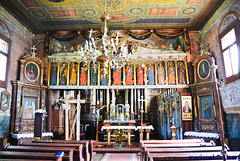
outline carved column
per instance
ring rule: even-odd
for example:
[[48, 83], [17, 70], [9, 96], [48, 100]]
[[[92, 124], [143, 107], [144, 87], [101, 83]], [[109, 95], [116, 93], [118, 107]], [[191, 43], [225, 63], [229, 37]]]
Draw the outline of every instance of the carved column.
[[127, 137], [128, 145], [131, 145], [131, 129], [127, 129], [128, 135], [127, 133]]
[[19, 128], [21, 122], [22, 112], [20, 109], [21, 109], [21, 104], [22, 100], [21, 102], [22, 96], [21, 98], [22, 91], [22, 87], [24, 84], [20, 82], [14, 81], [12, 82], [13, 86], [12, 100], [12, 104], [11, 121], [10, 133], [12, 134], [15, 133], [18, 133], [20, 129]]
[[146, 140], [150, 140], [150, 134], [151, 130], [149, 129], [144, 130], [146, 131]]
[[107, 131], [107, 145], [111, 145], [111, 129], [110, 129], [105, 130]]

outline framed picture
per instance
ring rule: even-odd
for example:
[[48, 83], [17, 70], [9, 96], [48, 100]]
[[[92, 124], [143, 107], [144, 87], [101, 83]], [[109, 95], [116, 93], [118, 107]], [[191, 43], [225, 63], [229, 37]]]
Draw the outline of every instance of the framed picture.
[[1, 95], [1, 104], [0, 109], [3, 111], [5, 111], [9, 109], [10, 94], [7, 92], [2, 92]]
[[182, 120], [192, 120], [192, 100], [191, 96], [181, 96], [182, 102]]
[[197, 73], [200, 79], [204, 80], [208, 78], [210, 74], [210, 65], [208, 60], [204, 59], [200, 61], [197, 68]]
[[35, 62], [31, 61], [32, 62], [28, 62], [25, 66], [25, 68], [24, 72], [25, 76], [26, 77], [28, 81], [32, 82], [36, 82], [34, 81], [38, 80], [40, 73], [39, 67]]
[[22, 119], [34, 119], [35, 117], [35, 112], [37, 108], [38, 110], [37, 104], [38, 106], [38, 98], [34, 97], [24, 97], [23, 101], [22, 110]]
[[199, 106], [201, 109], [201, 117], [204, 118], [213, 118], [214, 114], [213, 116], [213, 96], [211, 95], [206, 95], [202, 96], [199, 96], [198, 99]]

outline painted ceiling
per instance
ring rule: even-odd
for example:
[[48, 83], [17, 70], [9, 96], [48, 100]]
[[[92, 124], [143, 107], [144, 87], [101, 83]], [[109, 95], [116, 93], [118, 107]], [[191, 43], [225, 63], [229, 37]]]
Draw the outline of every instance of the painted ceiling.
[[187, 28], [190, 30], [197, 30], [201, 28], [223, 1], [224, 0], [2, 0], [0, 4], [13, 14], [20, 21], [28, 27], [32, 31], [35, 33], [42, 33], [47, 31], [80, 30], [100, 29], [102, 25], [101, 16], [105, 11], [111, 18], [108, 23], [109, 29], [150, 29], [173, 28]]

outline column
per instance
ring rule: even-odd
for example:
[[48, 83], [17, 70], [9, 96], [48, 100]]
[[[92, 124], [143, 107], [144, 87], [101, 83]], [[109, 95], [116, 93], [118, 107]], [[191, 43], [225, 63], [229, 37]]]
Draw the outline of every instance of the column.
[[128, 135], [127, 133], [127, 137], [128, 145], [131, 145], [131, 129], [127, 129]]
[[60, 70], [60, 62], [58, 60], [57, 64], [58, 63], [57, 76], [57, 86], [59, 85], [59, 81], [60, 77], [59, 79], [60, 75], [59, 77], [60, 72], [59, 74]]
[[76, 136], [77, 134], [76, 139], [76, 140], [80, 140], [80, 111], [81, 107], [80, 102], [80, 89], [79, 92], [77, 96], [77, 113], [76, 128]]
[[68, 123], [69, 119], [68, 116], [69, 110], [68, 95], [66, 95], [65, 100], [65, 140], [68, 140], [69, 136], [69, 127]]
[[47, 83], [49, 87], [50, 84], [50, 72], [51, 68], [50, 70], [51, 66], [51, 61], [49, 59], [48, 64], [48, 82]]
[[110, 129], [105, 130], [107, 131], [107, 145], [111, 145], [111, 129]]
[[131, 90], [131, 119], [134, 114], [133, 109], [133, 87]]
[[110, 120], [109, 114], [110, 114], [109, 110], [109, 106], [110, 102], [109, 104], [110, 97], [109, 96], [110, 92], [109, 94], [109, 89], [106, 90], [107, 94], [107, 99], [106, 97], [107, 103], [107, 120]]
[[146, 131], [146, 140], [150, 140], [150, 134], [151, 130], [149, 129], [144, 130]]
[[178, 85], [178, 72], [177, 63], [177, 59], [175, 59], [175, 73], [176, 81], [175, 79], [176, 83], [175, 81], [176, 85]]

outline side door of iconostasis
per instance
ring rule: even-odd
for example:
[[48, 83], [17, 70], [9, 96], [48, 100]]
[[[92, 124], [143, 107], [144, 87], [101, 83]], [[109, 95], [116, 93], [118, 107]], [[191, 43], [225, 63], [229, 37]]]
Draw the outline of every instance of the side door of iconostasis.
[[218, 114], [218, 108], [216, 92], [216, 77], [215, 73], [216, 68], [213, 68], [211, 63], [211, 59], [212, 58], [207, 55], [202, 55], [196, 59], [193, 65], [194, 65], [195, 81], [195, 85], [191, 86], [192, 93], [193, 97], [193, 104], [196, 112], [194, 113], [195, 117], [195, 121], [194, 122], [196, 131], [197, 130], [209, 132], [215, 132], [213, 131], [219, 132], [219, 126], [218, 121], [219, 123]]
[[34, 127], [35, 111], [39, 109], [46, 109], [45, 100], [46, 91], [47, 87], [43, 85], [43, 68], [42, 62], [40, 58], [34, 55], [31, 55], [31, 56], [27, 54], [27, 55], [20, 59], [20, 80], [17, 80], [12, 82], [13, 86], [12, 109], [11, 116], [11, 133], [32, 132], [34, 131]]

